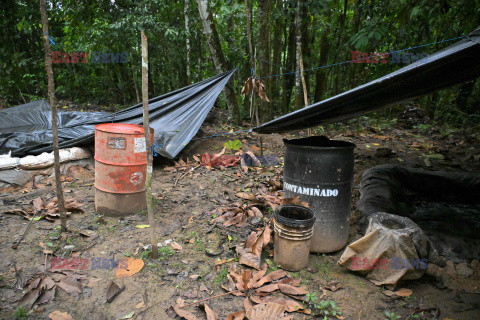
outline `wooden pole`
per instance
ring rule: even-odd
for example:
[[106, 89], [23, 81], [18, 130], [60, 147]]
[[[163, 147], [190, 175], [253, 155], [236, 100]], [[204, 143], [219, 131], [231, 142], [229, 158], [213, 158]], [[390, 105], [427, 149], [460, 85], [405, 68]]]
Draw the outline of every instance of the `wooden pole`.
[[149, 226], [150, 241], [152, 244], [152, 256], [154, 259], [158, 258], [158, 250], [157, 243], [155, 240], [155, 221], [153, 209], [153, 199], [151, 189], [151, 185], [153, 170], [153, 152], [150, 128], [149, 125], [148, 92], [148, 44], [147, 39], [142, 28], [141, 33], [142, 63], [142, 89], [143, 111], [143, 123], [146, 141], [147, 157], [147, 165], [145, 185], [146, 189], [146, 196], [148, 219], [150, 227]]
[[53, 143], [54, 165], [56, 192], [61, 224], [61, 232], [67, 232], [67, 220], [65, 210], [63, 188], [62, 190], [61, 180], [59, 152], [58, 135], [58, 120], [55, 93], [55, 88], [52, 63], [52, 56], [48, 31], [48, 22], [46, 4], [46, 0], [40, 0], [40, 10], [42, 23], [45, 57], [45, 66], [47, 74], [48, 84], [48, 91], [51, 108], [52, 122], [52, 135]]

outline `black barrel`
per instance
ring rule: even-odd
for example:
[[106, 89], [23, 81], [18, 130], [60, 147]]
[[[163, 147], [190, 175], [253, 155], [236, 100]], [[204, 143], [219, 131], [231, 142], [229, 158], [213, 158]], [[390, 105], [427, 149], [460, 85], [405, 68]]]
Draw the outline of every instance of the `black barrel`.
[[299, 196], [301, 200], [309, 203], [310, 208], [316, 216], [314, 231], [311, 241], [310, 251], [323, 253], [337, 251], [344, 247], [348, 239], [354, 160], [354, 152], [355, 144], [343, 141], [331, 140], [322, 136], [315, 136], [301, 139], [284, 140], [286, 151], [284, 167], [284, 198]]

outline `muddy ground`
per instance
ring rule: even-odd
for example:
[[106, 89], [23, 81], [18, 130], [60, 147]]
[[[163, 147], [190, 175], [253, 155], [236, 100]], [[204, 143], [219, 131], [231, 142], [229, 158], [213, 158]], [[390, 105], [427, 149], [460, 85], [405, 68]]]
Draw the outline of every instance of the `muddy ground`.
[[[211, 170], [194, 163], [192, 171], [173, 170], [174, 162], [160, 158], [155, 163], [153, 190], [156, 200], [156, 232], [158, 243], [167, 244], [160, 247], [160, 259], [150, 259], [148, 247], [148, 230], [135, 227], [148, 224], [147, 215], [143, 213], [122, 219], [99, 216], [94, 209], [93, 170], [86, 168], [80, 169], [64, 182], [66, 197], [74, 199], [83, 204], [84, 213], [72, 213], [68, 219], [69, 233], [59, 233], [59, 221], [51, 222], [44, 219], [36, 221], [17, 250], [11, 248], [26, 228], [28, 220], [14, 214], [1, 214], [0, 219], [0, 266], [1, 284], [0, 319], [48, 319], [48, 314], [56, 310], [67, 312], [75, 319], [120, 319], [126, 316], [135, 319], [171, 319], [165, 311], [180, 297], [188, 303], [225, 293], [221, 285], [227, 283], [228, 264], [238, 264], [234, 260], [216, 267], [215, 262], [235, 258], [234, 246], [244, 241], [252, 231], [261, 226], [272, 215], [272, 211], [262, 206], [264, 221], [246, 224], [240, 228], [212, 224], [212, 210], [239, 200], [235, 194], [249, 189], [256, 194], [259, 185], [271, 179], [280, 179], [282, 163], [276, 168], [252, 169], [246, 174], [238, 167]], [[427, 275], [418, 280], [401, 283], [397, 288], [409, 288], [414, 293], [404, 298], [392, 298], [384, 294], [385, 288], [376, 286], [362, 276], [336, 265], [342, 251], [329, 254], [311, 254], [308, 268], [301, 271], [288, 273], [294, 278], [300, 278], [310, 294], [325, 295], [322, 299], [334, 302], [342, 313], [340, 319], [480, 319], [480, 282], [476, 287], [476, 292], [466, 292], [459, 286], [439, 287], [434, 278]], [[403, 129], [391, 124], [369, 122], [364, 124], [364, 119], [347, 125], [315, 129], [312, 133], [353, 142], [358, 146], [355, 152], [355, 184], [352, 202], [352, 228], [349, 242], [358, 238], [356, 222], [360, 216], [354, 205], [359, 196], [359, 185], [363, 171], [376, 165], [388, 163], [443, 170], [476, 171], [480, 169], [480, 136], [460, 132], [446, 132], [430, 127]], [[88, 278], [88, 285], [83, 286], [81, 294], [69, 294], [57, 289], [55, 301], [37, 306], [31, 312], [29, 306], [18, 307], [23, 292], [15, 287], [16, 277], [14, 264], [26, 278], [42, 271], [45, 260], [44, 249], [50, 250], [58, 257], [100, 258], [117, 259], [131, 257], [143, 259], [146, 264], [141, 271], [125, 279], [115, 279], [115, 269], [92, 269], [78, 270]], [[50, 181], [45, 180], [38, 190], [32, 185], [5, 190], [0, 199], [3, 207], [28, 206], [32, 199], [40, 196], [47, 201], [54, 196]], [[218, 153], [226, 141], [235, 138], [226, 136], [194, 141], [178, 157], [193, 160], [193, 154]], [[208, 305], [222, 320], [232, 313], [243, 309], [243, 299], [229, 294], [207, 301]], [[264, 153], [278, 156], [281, 163], [284, 152], [282, 138], [307, 136], [306, 130], [282, 135], [265, 135], [263, 139]], [[258, 155], [259, 136], [247, 133], [234, 136], [242, 142], [242, 151], [253, 150]], [[106, 289], [112, 280], [126, 288], [110, 303], [105, 303]], [[204, 135], [236, 129], [226, 126], [216, 127], [211, 125], [203, 127]], [[337, 280], [342, 288], [334, 292], [321, 289], [332, 280]], [[480, 272], [479, 262], [473, 261], [468, 265], [478, 279]], [[199, 319], [206, 319], [202, 310], [193, 306], [185, 308], [196, 314]], [[271, 257], [266, 255], [269, 271], [278, 269]], [[312, 315], [293, 313], [294, 319], [312, 319]], [[453, 268], [452, 279], [462, 277]], [[178, 243], [183, 248], [173, 248], [170, 241]], [[89, 230], [92, 236], [85, 236], [79, 232]], [[390, 318], [386, 317], [385, 312], [395, 313]], [[426, 309], [414, 315], [413, 311]], [[50, 265], [50, 255], [46, 265]]]

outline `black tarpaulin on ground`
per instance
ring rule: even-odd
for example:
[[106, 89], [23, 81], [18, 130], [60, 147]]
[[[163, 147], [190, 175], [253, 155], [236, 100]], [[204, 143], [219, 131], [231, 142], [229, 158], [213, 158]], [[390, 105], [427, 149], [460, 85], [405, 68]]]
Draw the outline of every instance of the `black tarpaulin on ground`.
[[252, 129], [259, 133], [274, 133], [307, 128], [321, 124], [350, 119], [396, 102], [406, 100], [475, 78], [480, 77], [480, 31], [477, 30], [464, 39], [445, 49], [380, 78], [343, 93], [278, 118]]
[[[174, 158], [197, 133], [218, 96], [236, 70], [232, 70], [186, 87], [149, 100], [150, 125], [155, 131], [154, 140], [156, 152], [168, 158]], [[41, 100], [0, 111], [0, 154], [5, 154], [11, 151], [13, 157], [52, 151], [51, 114], [50, 106], [45, 100]], [[92, 143], [94, 139], [94, 128], [96, 124], [110, 122], [142, 124], [143, 118], [142, 104], [138, 104], [114, 114], [99, 112], [59, 111], [58, 119], [59, 127], [59, 144], [61, 148], [86, 145]]]

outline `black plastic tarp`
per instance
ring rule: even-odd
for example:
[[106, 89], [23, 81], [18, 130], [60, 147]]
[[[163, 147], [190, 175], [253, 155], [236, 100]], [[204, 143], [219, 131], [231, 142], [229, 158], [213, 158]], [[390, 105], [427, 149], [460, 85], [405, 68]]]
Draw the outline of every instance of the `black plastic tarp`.
[[[159, 154], [168, 158], [174, 158], [195, 135], [211, 109], [215, 101], [235, 71], [233, 70], [149, 100], [150, 127], [155, 130], [154, 139], [155, 149]], [[51, 115], [50, 106], [45, 100], [41, 100], [11, 108], [0, 110], [0, 154], [5, 154], [11, 151], [13, 157], [52, 151]], [[143, 118], [142, 104], [138, 104], [114, 114], [99, 112], [59, 111], [58, 115], [59, 131], [59, 146], [63, 148], [90, 144], [94, 138], [94, 128], [96, 124], [108, 122], [120, 122], [138, 124], [142, 124]]]
[[475, 78], [480, 77], [480, 32], [478, 30], [453, 45], [447, 48], [389, 74], [353, 89], [278, 118], [252, 129], [259, 133], [271, 133], [302, 129], [326, 123], [350, 119], [375, 110], [393, 103], [409, 99]]

